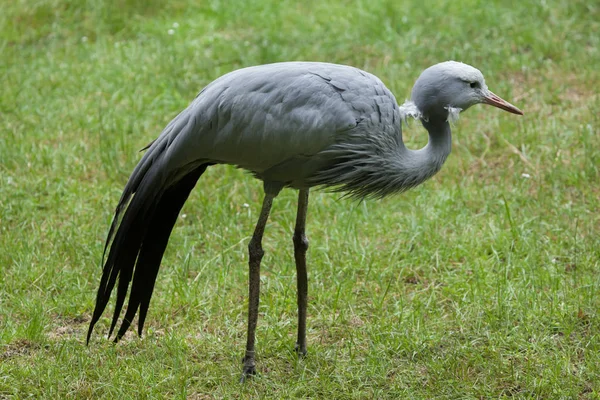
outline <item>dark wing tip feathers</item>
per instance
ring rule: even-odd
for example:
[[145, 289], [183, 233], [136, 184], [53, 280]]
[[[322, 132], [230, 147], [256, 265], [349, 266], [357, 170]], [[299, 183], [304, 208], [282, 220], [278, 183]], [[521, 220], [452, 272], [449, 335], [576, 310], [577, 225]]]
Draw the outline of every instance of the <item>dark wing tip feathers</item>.
[[154, 140], [152, 141], [145, 146], [139, 150], [139, 152], [143, 152], [148, 149], [153, 145], [156, 140]]
[[154, 163], [145, 173], [132, 199], [124, 193], [115, 214], [105, 245], [105, 253], [110, 248], [103, 269], [103, 273], [97, 295], [95, 308], [85, 343], [89, 343], [93, 329], [106, 307], [118, 276], [117, 299], [108, 337], [112, 336], [126, 298], [129, 287], [132, 281], [126, 313], [114, 341], [119, 341], [129, 328], [139, 308], [140, 312], [138, 320], [138, 334], [141, 335], [159, 267], [171, 232], [181, 209], [198, 179], [206, 169], [207, 165], [200, 165], [183, 177], [176, 183], [166, 186], [167, 179], [161, 171], [160, 165]]

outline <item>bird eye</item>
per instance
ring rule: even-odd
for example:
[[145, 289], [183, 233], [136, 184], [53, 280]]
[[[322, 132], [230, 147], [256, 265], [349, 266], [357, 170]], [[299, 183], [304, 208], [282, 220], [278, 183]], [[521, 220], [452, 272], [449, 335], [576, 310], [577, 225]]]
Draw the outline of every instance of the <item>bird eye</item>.
[[479, 88], [480, 86], [478, 82], [474, 81], [475, 82], [470, 82], [469, 84], [471, 88], [476, 89], [474, 88]]

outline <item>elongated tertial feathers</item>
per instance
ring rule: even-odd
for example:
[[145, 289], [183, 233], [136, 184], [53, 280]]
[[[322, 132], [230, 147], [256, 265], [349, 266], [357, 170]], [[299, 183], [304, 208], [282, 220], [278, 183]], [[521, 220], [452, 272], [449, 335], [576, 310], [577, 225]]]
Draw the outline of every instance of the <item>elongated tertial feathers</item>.
[[[134, 172], [117, 208], [109, 233], [105, 247], [105, 252], [109, 249], [96, 299], [96, 305], [87, 335], [88, 343], [94, 327], [107, 305], [118, 278], [116, 305], [109, 333], [110, 337], [116, 325], [126, 298], [129, 287], [132, 282], [126, 314], [115, 339], [116, 342], [125, 334], [139, 308], [140, 310], [138, 333], [141, 334], [157, 274], [170, 234], [182, 207], [198, 179], [205, 170], [207, 165], [200, 165], [185, 174], [175, 182], [169, 182], [173, 175], [166, 171], [159, 155], [155, 160], [147, 161], [145, 156], [136, 169], [137, 173], [142, 173], [141, 179]], [[127, 189], [132, 181], [139, 182], [136, 187]], [[144, 162], [149, 164], [146, 168]]]
[[[151, 297], [162, 257], [167, 246], [168, 240], [180, 211], [182, 207], [201, 174], [205, 171], [207, 165], [202, 165], [194, 170], [164, 192], [157, 203], [155, 211], [148, 224], [145, 235], [140, 247], [132, 282], [127, 309], [123, 322], [115, 338], [117, 342], [125, 333], [129, 327], [139, 307], [140, 313], [138, 321], [138, 334], [141, 335]], [[117, 293], [118, 308], [116, 307], [110, 332], [111, 334], [119, 315], [125, 296], [125, 292]], [[128, 273], [126, 282], [132, 279]]]

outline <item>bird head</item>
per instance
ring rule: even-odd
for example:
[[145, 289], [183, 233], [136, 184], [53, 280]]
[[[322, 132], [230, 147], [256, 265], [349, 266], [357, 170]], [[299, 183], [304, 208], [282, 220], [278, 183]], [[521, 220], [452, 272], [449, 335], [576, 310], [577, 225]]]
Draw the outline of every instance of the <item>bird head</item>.
[[448, 61], [431, 66], [421, 73], [412, 90], [411, 98], [425, 119], [440, 117], [448, 120], [449, 110], [458, 109], [463, 111], [476, 104], [488, 104], [515, 114], [523, 115], [522, 111], [493, 93], [488, 88], [482, 73], [478, 69], [463, 63], [452, 61]]

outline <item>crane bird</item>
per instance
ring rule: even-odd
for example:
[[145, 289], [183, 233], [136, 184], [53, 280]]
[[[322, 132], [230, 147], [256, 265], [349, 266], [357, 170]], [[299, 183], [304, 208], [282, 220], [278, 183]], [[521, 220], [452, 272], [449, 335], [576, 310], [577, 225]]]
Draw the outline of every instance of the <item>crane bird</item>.
[[[104, 267], [87, 336], [88, 344], [94, 327], [106, 307], [118, 278], [116, 302], [108, 337], [113, 333], [129, 290], [129, 302], [114, 342], [125, 334], [139, 309], [138, 334], [141, 335], [162, 257], [179, 212], [197, 181], [209, 165], [231, 164], [250, 172], [264, 183], [264, 198], [257, 224], [249, 244], [249, 293], [247, 341], [243, 365], [242, 381], [255, 373], [255, 333], [258, 315], [261, 258], [264, 254], [261, 242], [273, 200], [284, 186], [300, 190], [293, 239], [297, 278], [298, 327], [296, 349], [300, 356], [306, 354], [307, 273], [306, 266], [307, 239], [304, 233], [310, 187], [320, 187], [343, 192], [354, 198], [379, 198], [417, 186], [438, 172], [451, 150], [451, 131], [449, 121], [456, 118], [459, 113], [480, 102], [521, 116], [523, 112], [487, 89], [482, 73], [474, 67], [459, 62], [449, 61], [431, 66], [421, 73], [413, 87], [410, 100], [400, 107], [394, 96], [376, 76], [351, 66], [314, 62], [286, 62], [243, 68], [220, 77], [204, 88], [190, 105], [171, 121], [156, 140], [151, 143], [126, 183], [107, 236], [103, 257]], [[418, 118], [429, 134], [428, 144], [420, 150], [407, 149], [402, 141], [401, 121], [409, 116]]]

